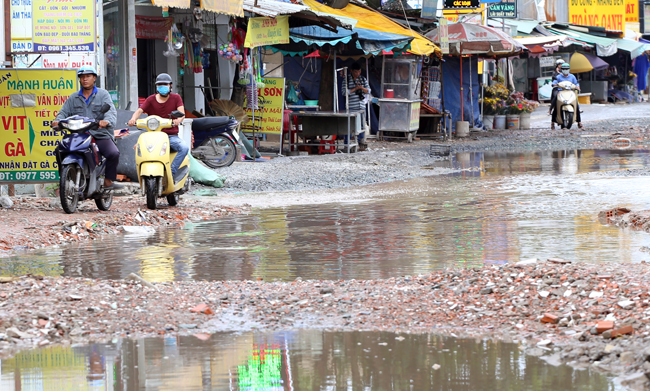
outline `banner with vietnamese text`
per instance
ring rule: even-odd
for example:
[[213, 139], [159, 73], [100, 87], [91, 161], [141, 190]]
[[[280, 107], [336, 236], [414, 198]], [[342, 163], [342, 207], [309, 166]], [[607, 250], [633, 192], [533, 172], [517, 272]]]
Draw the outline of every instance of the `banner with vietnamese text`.
[[32, 0], [32, 21], [33, 31], [32, 36], [34, 51], [41, 52], [82, 51], [90, 52], [95, 51], [96, 32], [95, 27], [95, 0]]
[[26, 69], [21, 70], [11, 69], [3, 69], [0, 73], [0, 147], [3, 151], [0, 155], [0, 182], [58, 182], [58, 170], [53, 152], [62, 137], [61, 133], [50, 128], [51, 123], [70, 94], [77, 90], [76, 70]]
[[257, 17], [249, 19], [244, 46], [250, 48], [268, 45], [285, 44], [289, 43], [289, 27], [288, 16], [285, 15], [274, 18], [268, 17]]
[[[256, 129], [256, 132], [271, 134], [282, 134], [283, 121], [285, 78], [263, 78], [264, 87], [258, 90], [259, 96], [259, 103], [262, 108], [261, 115], [261, 124], [260, 128]], [[254, 114], [251, 109], [245, 108], [250, 121], [253, 119], [253, 113], [256, 117], [260, 117], [260, 111], [256, 110]], [[258, 126], [258, 118], [255, 118], [255, 126]], [[247, 107], [246, 100], [243, 107]], [[247, 123], [243, 128], [247, 128]]]
[[569, 22], [573, 24], [600, 27], [610, 30], [625, 31], [625, 24], [626, 10], [624, 0], [569, 0]]

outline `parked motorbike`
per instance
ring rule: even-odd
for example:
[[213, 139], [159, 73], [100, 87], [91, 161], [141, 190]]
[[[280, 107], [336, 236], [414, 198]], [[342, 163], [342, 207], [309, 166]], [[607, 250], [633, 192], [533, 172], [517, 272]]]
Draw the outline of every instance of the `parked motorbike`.
[[[173, 126], [172, 119], [165, 119], [158, 116], [150, 116], [136, 121], [137, 128], [147, 130], [139, 136], [136, 146], [135, 158], [139, 182], [149, 209], [158, 209], [158, 198], [165, 197], [171, 207], [178, 204], [180, 195], [190, 190], [191, 182], [189, 175], [189, 157], [185, 156], [174, 179], [171, 172], [171, 164], [177, 153], [170, 151], [169, 136], [161, 130]], [[177, 118], [184, 116], [180, 111], [174, 111], [171, 116]]]
[[558, 91], [556, 103], [556, 117], [555, 122], [559, 124], [562, 129], [570, 129], [574, 121], [577, 110], [577, 86], [568, 81], [564, 81], [557, 84]]
[[238, 151], [236, 146], [241, 143], [238, 128], [239, 122], [231, 117], [222, 116], [218, 117], [206, 117], [193, 119], [191, 123], [191, 127], [194, 138], [193, 147], [191, 153], [197, 159], [203, 161], [209, 168], [217, 168], [229, 166], [236, 160]]
[[88, 131], [99, 128], [99, 121], [103, 119], [104, 115], [111, 107], [105, 103], [101, 108], [101, 118], [93, 119], [77, 115], [59, 121], [58, 130], [68, 132], [63, 136], [57, 151], [57, 157], [60, 180], [60, 197], [62, 208], [66, 213], [71, 214], [75, 212], [79, 201], [92, 198], [100, 210], [108, 211], [112, 203], [113, 195], [112, 190], [105, 190], [103, 186], [106, 160], [99, 152], [98, 148]]

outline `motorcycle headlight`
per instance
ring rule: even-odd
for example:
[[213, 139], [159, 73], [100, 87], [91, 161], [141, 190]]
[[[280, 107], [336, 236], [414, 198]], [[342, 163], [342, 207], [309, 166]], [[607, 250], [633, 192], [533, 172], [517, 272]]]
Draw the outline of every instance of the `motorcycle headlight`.
[[65, 128], [72, 130], [78, 130], [83, 128], [89, 124], [80, 119], [76, 120], [68, 120], [67, 122], [63, 122], [62, 125]]
[[167, 145], [166, 141], [164, 144], [163, 142], [162, 148], [160, 154], [160, 156], [162, 156], [166, 154]]
[[155, 118], [150, 118], [147, 122], [147, 126], [149, 130], [156, 130], [160, 126], [160, 122]]

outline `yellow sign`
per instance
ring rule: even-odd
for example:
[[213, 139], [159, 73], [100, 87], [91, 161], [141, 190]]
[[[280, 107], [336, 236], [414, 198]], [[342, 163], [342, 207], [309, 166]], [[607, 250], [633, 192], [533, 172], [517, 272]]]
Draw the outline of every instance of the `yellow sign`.
[[203, 9], [217, 13], [229, 15], [242, 17], [244, 16], [243, 5], [243, 0], [230, 0], [226, 1], [222, 0], [201, 0], [201, 6]]
[[82, 51], [90, 52], [95, 51], [95, 4], [95, 0], [32, 0], [32, 9], [33, 41], [34, 51], [41, 52]]
[[439, 36], [440, 48], [443, 54], [449, 54], [449, 43], [448, 24], [448, 20], [442, 17], [439, 21]]
[[570, 23], [580, 25], [600, 27], [610, 30], [625, 31], [625, 23], [626, 9], [624, 0], [569, 0], [569, 11]]
[[419, 102], [413, 102], [411, 105], [411, 114], [409, 130], [415, 130], [419, 129], [420, 117], [420, 113], [421, 103]]
[[274, 18], [266, 17], [257, 17], [249, 19], [244, 46], [247, 47], [255, 47], [269, 45], [289, 43], [289, 29], [288, 16], [285, 15]]
[[639, 0], [625, 0], [625, 19], [626, 23], [639, 23]]
[[[263, 78], [265, 86], [259, 90], [259, 94], [262, 99], [259, 100], [260, 104], [263, 109], [261, 113], [261, 128], [255, 130], [258, 132], [272, 134], [282, 134], [284, 101], [284, 94], [285, 78]], [[251, 120], [253, 115], [252, 110], [247, 108], [246, 111]], [[260, 111], [256, 110], [255, 115], [257, 118], [260, 114]], [[255, 117], [255, 125], [259, 124], [258, 119]], [[248, 106], [245, 101], [244, 106]]]
[[156, 6], [162, 7], [166, 7], [181, 8], [186, 9], [190, 8], [191, 2], [190, 0], [153, 0], [153, 4]]
[[22, 70], [6, 69], [0, 72], [0, 145], [0, 182], [54, 182], [58, 180], [58, 170], [53, 152], [63, 134], [50, 128], [50, 124], [69, 95], [76, 90], [76, 72], [72, 70], [60, 70], [26, 69]]

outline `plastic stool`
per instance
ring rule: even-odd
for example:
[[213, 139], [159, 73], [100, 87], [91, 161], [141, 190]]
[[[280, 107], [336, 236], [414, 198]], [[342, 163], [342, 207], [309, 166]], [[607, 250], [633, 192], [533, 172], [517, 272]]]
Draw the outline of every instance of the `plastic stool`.
[[335, 144], [336, 136], [331, 136], [331, 139], [323, 140], [319, 141], [321, 145], [318, 148], [318, 154], [333, 154], [337, 151], [336, 150]]

